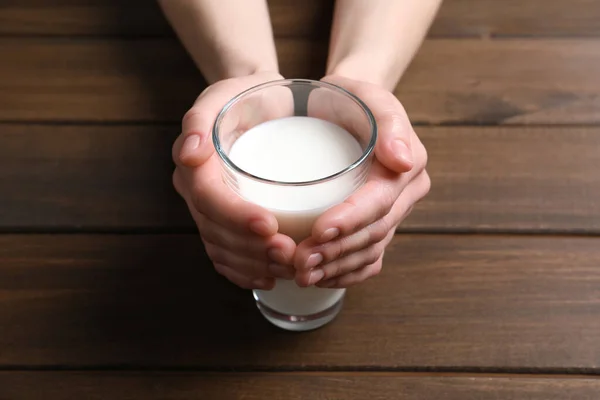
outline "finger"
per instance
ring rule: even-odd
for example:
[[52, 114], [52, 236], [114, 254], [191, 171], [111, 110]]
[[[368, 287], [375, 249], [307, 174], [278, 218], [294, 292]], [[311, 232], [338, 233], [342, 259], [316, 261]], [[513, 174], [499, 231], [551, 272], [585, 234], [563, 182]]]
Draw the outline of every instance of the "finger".
[[372, 138], [373, 130], [376, 130], [376, 126], [366, 114], [360, 104], [339, 92], [325, 87], [312, 90], [309, 96], [307, 107], [307, 116], [328, 121], [343, 128], [355, 137], [362, 147], [366, 149]]
[[247, 277], [262, 278], [272, 277], [286, 279], [293, 279], [295, 275], [295, 270], [290, 266], [284, 266], [266, 261], [262, 261], [244, 257], [211, 243], [204, 241], [205, 247], [205, 251], [214, 264], [220, 264], [225, 265], [233, 269], [239, 273]]
[[234, 269], [228, 266], [221, 264], [214, 264], [215, 270], [220, 274], [236, 285], [242, 288], [246, 289], [250, 289], [271, 290], [275, 285], [275, 280], [272, 278], [254, 278], [248, 277], [240, 273]]
[[[348, 254], [359, 251], [375, 243], [382, 241], [393, 227], [389, 222], [391, 218], [387, 216], [380, 219], [366, 227], [352, 234], [324, 244], [320, 244], [311, 238], [304, 241], [298, 245], [294, 258], [294, 266], [299, 271], [308, 271], [320, 265], [324, 265], [334, 261]], [[400, 200], [395, 208], [401, 208]]]
[[[381, 271], [383, 265], [382, 261], [385, 254], [385, 250], [394, 237], [396, 226], [394, 226], [388, 233], [385, 238], [378, 244], [383, 247], [383, 249], [379, 258], [375, 263], [329, 279], [324, 279], [317, 284], [318, 287], [329, 288], [339, 288], [354, 285], [363, 281], [377, 274]], [[404, 213], [403, 219], [410, 214], [412, 207]]]
[[411, 212], [415, 204], [429, 192], [430, 182], [429, 176], [424, 170], [418, 177], [413, 180], [401, 194], [388, 215], [352, 235], [333, 241], [324, 244], [320, 244], [309, 238], [298, 245], [294, 261], [295, 268], [299, 271], [296, 278], [303, 282], [309, 282], [310, 271], [320, 265], [326, 265], [349, 254], [359, 251], [381, 241], [387, 245], [393, 236], [396, 228]]
[[[246, 201], [228, 187], [223, 181], [218, 160], [213, 157], [200, 168], [191, 169], [181, 168], [174, 174], [174, 183], [183, 188], [182, 192], [192, 215], [198, 213], [217, 224], [229, 230], [243, 234], [252, 233], [265, 237], [270, 237], [276, 234], [278, 229], [277, 221], [273, 214], [258, 205]], [[181, 181], [186, 182], [181, 185]]]
[[181, 133], [176, 139], [172, 147], [172, 158], [175, 165], [182, 167], [196, 167], [201, 165], [206, 162], [209, 157], [214, 154], [214, 147], [209, 135], [199, 135], [195, 133], [191, 133], [187, 135]]
[[329, 209], [318, 218], [313, 225], [312, 234], [313, 239], [321, 244], [336, 238], [347, 236], [371, 224], [389, 213], [396, 200], [406, 185], [410, 182], [412, 175], [408, 174], [400, 175], [386, 168], [376, 160], [375, 160], [366, 183], [341, 203]]
[[383, 254], [378, 260], [371, 264], [334, 279], [319, 282], [316, 286], [323, 288], [347, 288], [363, 282], [368, 279], [377, 275], [381, 272], [383, 263]]
[[[388, 214], [396, 200], [415, 177], [423, 173], [427, 160], [427, 155], [424, 146], [416, 139], [414, 150], [418, 157], [418, 161], [412, 170], [403, 174], [393, 172], [375, 160], [372, 167], [366, 184], [340, 204], [329, 209], [315, 221], [312, 232], [313, 239], [320, 243], [324, 243], [339, 237], [347, 236], [369, 225]], [[429, 191], [429, 184], [423, 186], [422, 196], [418, 197], [415, 201], [419, 199]]]
[[358, 251], [347, 255], [322, 266], [306, 272], [297, 272], [295, 279], [298, 285], [304, 287], [314, 285], [323, 280], [326, 280], [346, 274], [370, 264], [374, 263], [382, 254], [384, 249], [384, 244], [380, 242]]
[[293, 116], [294, 114], [294, 99], [292, 91], [286, 86], [279, 86], [273, 86], [265, 87], [255, 93], [247, 94], [244, 98], [240, 100], [228, 110], [228, 118], [235, 114], [235, 120], [239, 121], [235, 127], [233, 124], [224, 124], [224, 129], [236, 129], [243, 133], [247, 130], [266, 121]]
[[196, 212], [194, 218], [201, 232], [203, 239], [208, 243], [219, 246], [236, 254], [247, 257], [266, 262], [271, 262], [286, 265], [291, 264], [296, 248], [295, 242], [287, 236], [279, 233], [269, 237], [263, 237], [254, 235], [237, 233], [227, 229], [219, 225], [202, 215]]
[[335, 84], [344, 88], [358, 97], [368, 106], [376, 120], [378, 128], [378, 139], [375, 151], [376, 157], [388, 168], [399, 173], [406, 172], [413, 168], [414, 158], [411, 146], [411, 138], [413, 131], [408, 117], [402, 105], [392, 93], [374, 84], [362, 82], [339, 76], [328, 76], [322, 80]]
[[[270, 237], [276, 234], [278, 229], [277, 220], [273, 214], [261, 207], [249, 202], [245, 201], [225, 185], [218, 175], [210, 178], [214, 183], [208, 188], [201, 191], [194, 190], [193, 184], [188, 182], [193, 181], [193, 174], [189, 169], [177, 167], [173, 175], [173, 184], [178, 193], [183, 197], [196, 224], [200, 229], [204, 220], [209, 220], [225, 229], [243, 234], [253, 233], [265, 237]], [[284, 254], [288, 254], [290, 244], [293, 240], [282, 239], [274, 244], [281, 243]], [[291, 263], [291, 259], [287, 259], [286, 263]], [[206, 164], [212, 164], [212, 160]], [[205, 192], [210, 194], [205, 196]]]
[[275, 73], [262, 73], [253, 75], [220, 81], [207, 88], [197, 99], [192, 107], [183, 117], [181, 139], [176, 141], [177, 149], [174, 145], [174, 159], [189, 167], [193, 167], [201, 165], [210, 157], [214, 150], [211, 139], [211, 131], [216, 118], [224, 105], [236, 95], [252, 87], [270, 80], [282, 79], [280, 75]]

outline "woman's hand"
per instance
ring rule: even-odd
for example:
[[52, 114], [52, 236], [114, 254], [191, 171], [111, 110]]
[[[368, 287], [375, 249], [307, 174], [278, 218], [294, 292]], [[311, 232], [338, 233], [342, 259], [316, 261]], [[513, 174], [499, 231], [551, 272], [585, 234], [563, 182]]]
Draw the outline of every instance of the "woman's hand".
[[[198, 228], [207, 253], [218, 272], [240, 287], [250, 289], [271, 289], [274, 285], [274, 278], [294, 279], [295, 269], [291, 266], [296, 246], [291, 238], [277, 233], [278, 225], [274, 216], [266, 210], [244, 200], [227, 187], [223, 181], [220, 161], [215, 153], [211, 137], [212, 126], [222, 107], [234, 96], [251, 87], [267, 81], [282, 79], [281, 75], [268, 72], [220, 81], [205, 89], [182, 120], [182, 132], [173, 146], [173, 157], [176, 167], [173, 177], [173, 183], [178, 193], [183, 197]], [[261, 115], [261, 112], [270, 113], [277, 108], [266, 104], [260, 104], [252, 108], [257, 112], [247, 112], [237, 117], [238, 126], [251, 126], [274, 117], [273, 115]]]
[[409, 214], [414, 204], [427, 194], [430, 188], [430, 179], [426, 171], [427, 155], [425, 148], [415, 133], [402, 106], [393, 94], [379, 86], [333, 75], [322, 80], [341, 86], [361, 98], [371, 110], [377, 122], [379, 135], [375, 150], [375, 158], [365, 185], [341, 204], [332, 208], [319, 217], [313, 226], [312, 237], [299, 244], [294, 259], [294, 265], [297, 271], [295, 279], [300, 286], [314, 285], [327, 288], [344, 288], [361, 282], [381, 272], [384, 250], [394, 236], [396, 228]]

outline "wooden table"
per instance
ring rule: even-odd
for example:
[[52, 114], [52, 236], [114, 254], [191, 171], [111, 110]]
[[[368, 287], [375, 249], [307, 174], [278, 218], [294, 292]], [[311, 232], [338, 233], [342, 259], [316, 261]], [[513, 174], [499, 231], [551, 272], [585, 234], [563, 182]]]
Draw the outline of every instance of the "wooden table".
[[[171, 188], [170, 146], [178, 131], [179, 119], [205, 85], [152, 1], [142, 0], [2, 0], [0, 12], [0, 400], [9, 399], [478, 399], [600, 399], [600, 222], [600, 0], [446, 0], [430, 36], [397, 90], [429, 152], [433, 191], [406, 222], [392, 244], [380, 276], [349, 292], [343, 314], [332, 324], [315, 332], [294, 334], [277, 330], [262, 319], [247, 292], [233, 287], [212, 270], [184, 207]], [[323, 69], [331, 1], [270, 1], [283, 75], [318, 78]]]

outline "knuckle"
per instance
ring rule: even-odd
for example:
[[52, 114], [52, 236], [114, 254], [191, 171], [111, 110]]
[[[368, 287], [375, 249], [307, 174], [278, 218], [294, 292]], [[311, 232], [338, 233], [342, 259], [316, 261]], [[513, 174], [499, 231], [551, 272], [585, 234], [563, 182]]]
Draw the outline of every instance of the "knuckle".
[[324, 262], [330, 262], [336, 260], [341, 257], [344, 253], [346, 246], [347, 248], [346, 242], [347, 244], [347, 238], [343, 238], [338, 240], [337, 240], [326, 245], [322, 253], [324, 257]]
[[343, 270], [342, 266], [340, 262], [336, 262], [334, 263], [329, 265], [328, 268], [323, 268], [324, 276], [321, 280], [325, 280], [341, 275], [343, 271]]
[[193, 205], [196, 210], [197, 211], [202, 213], [205, 208], [206, 198], [202, 190], [198, 188], [194, 188], [190, 193], [191, 201]]
[[390, 225], [386, 218], [383, 218], [378, 221], [370, 226], [370, 242], [375, 243], [379, 242], [385, 239], [388, 234], [390, 230]]
[[365, 265], [369, 265], [374, 263], [380, 258], [382, 251], [379, 245], [373, 245], [367, 250], [366, 255], [364, 262]]
[[[407, 122], [405, 116], [401, 114], [396, 111], [395, 107], [390, 107], [390, 111], [389, 111], [388, 115], [390, 126], [391, 129], [395, 132], [403, 132]], [[394, 99], [395, 101], [395, 96]]]
[[203, 97], [207, 94], [213, 89], [210, 89], [215, 87], [213, 86], [218, 86], [218, 83], [221, 81], [219, 81], [212, 85], [209, 85], [202, 90], [202, 91], [197, 98], [197, 100], [198, 100]]
[[218, 246], [209, 242], [204, 238], [205, 251], [209, 258], [215, 263], [226, 263], [227, 259], [224, 251]]
[[[217, 238], [212, 231], [204, 229], [201, 230], [201, 235], [202, 239], [205, 244], [205, 245], [216, 246], [218, 245], [218, 240]], [[208, 253], [208, 248], [207, 250], [207, 255]]]
[[333, 272], [331, 276], [332, 277], [338, 276], [342, 274], [343, 274], [344, 270], [343, 266], [341, 262], [337, 262], [334, 267], [332, 271]]
[[416, 169], [420, 171], [425, 169], [428, 163], [428, 153], [426, 149], [420, 140], [419, 141], [417, 137], [416, 143], [417, 142], [415, 146], [414, 145], [414, 149], [416, 156]]
[[386, 215], [390, 212], [394, 204], [397, 199], [396, 191], [392, 187], [391, 185], [383, 184], [379, 187], [380, 207], [377, 217], [381, 218]]
[[429, 175], [426, 171], [424, 171], [424, 175], [423, 180], [424, 178], [423, 189], [423, 197], [430, 191], [431, 187], [431, 179]]
[[338, 287], [348, 288], [356, 285], [360, 283], [365, 279], [363, 278], [358, 277], [354, 274], [349, 274], [351, 275], [341, 278], [340, 279], [338, 283]]
[[247, 279], [234, 279], [228, 278], [231, 282], [243, 289], [255, 289], [255, 286]]
[[359, 206], [353, 197], [350, 197], [345, 200], [344, 199], [344, 203], [348, 205], [351, 210], [355, 210], [359, 208]]
[[248, 269], [249, 271], [252, 276], [260, 277], [264, 277], [269, 275], [267, 269], [267, 264], [263, 262], [256, 260], [252, 260], [249, 262]]
[[183, 186], [181, 181], [181, 177], [179, 173], [178, 168], [177, 168], [173, 171], [172, 176], [172, 184], [177, 193], [181, 196], [183, 196]]
[[213, 262], [213, 265], [216, 272], [221, 275], [227, 277], [227, 271], [225, 266], [221, 264]]
[[203, 241], [213, 246], [225, 246], [225, 248], [229, 244], [222, 234], [213, 228], [210, 223], [205, 222], [199, 227]]
[[384, 264], [380, 261], [378, 261], [371, 265], [368, 269], [368, 277], [372, 277], [380, 274], [382, 270], [382, 265]]
[[[184, 115], [182, 119], [182, 129], [185, 129], [187, 124], [189, 124], [192, 120], [201, 115], [200, 111], [198, 107], [193, 107], [187, 111]], [[184, 131], [183, 134], [184, 134], [188, 133]]]

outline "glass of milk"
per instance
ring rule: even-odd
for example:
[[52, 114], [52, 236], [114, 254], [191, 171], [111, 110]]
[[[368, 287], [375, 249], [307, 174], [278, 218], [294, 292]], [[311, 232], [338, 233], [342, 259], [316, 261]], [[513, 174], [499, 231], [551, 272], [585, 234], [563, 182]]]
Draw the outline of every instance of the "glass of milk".
[[[213, 140], [216, 151], [221, 160], [224, 181], [238, 195], [269, 210], [277, 217], [279, 232], [289, 236], [297, 243], [311, 236], [313, 223], [325, 210], [343, 201], [364, 183], [368, 173], [377, 136], [377, 127], [372, 113], [361, 100], [341, 87], [318, 81], [293, 79], [268, 82], [252, 88], [238, 95], [226, 104], [216, 119], [213, 130]], [[253, 295], [259, 310], [268, 321], [281, 328], [293, 331], [303, 331], [318, 328], [333, 320], [342, 308], [345, 289], [328, 289], [315, 287], [301, 288], [292, 280], [277, 279], [275, 288], [269, 291], [254, 290]]]

